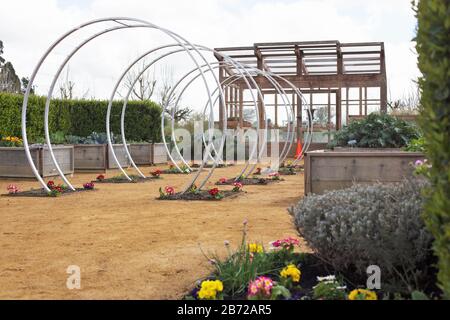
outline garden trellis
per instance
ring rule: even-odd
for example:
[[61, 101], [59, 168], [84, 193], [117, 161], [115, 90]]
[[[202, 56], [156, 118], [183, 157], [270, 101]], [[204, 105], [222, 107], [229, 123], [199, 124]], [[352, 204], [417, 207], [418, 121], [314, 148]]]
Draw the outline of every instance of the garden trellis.
[[[118, 168], [127, 179], [131, 181], [130, 177], [120, 164], [113, 147], [110, 128], [111, 112], [112, 105], [120, 84], [131, 68], [151, 54], [156, 54], [165, 49], [173, 49], [172, 51], [164, 52], [147, 64], [141, 74], [159, 60], [179, 52], [186, 53], [196, 68], [180, 78], [169, 94], [169, 98], [162, 107], [162, 138], [169, 157], [176, 167], [181, 170], [171, 153], [169, 149], [170, 142], [174, 143], [176, 152], [183, 163], [187, 164], [176, 144], [174, 132], [175, 122], [175, 115], [181, 97], [176, 98], [176, 103], [171, 109], [171, 141], [166, 141], [164, 123], [165, 119], [164, 115], [169, 109], [170, 96], [174, 96], [176, 88], [184, 83], [183, 92], [194, 80], [201, 79], [203, 83], [207, 94], [205, 107], [203, 113], [204, 119], [209, 109], [208, 129], [214, 129], [214, 107], [217, 102], [223, 107], [226, 103], [224, 90], [232, 86], [234, 82], [238, 81], [249, 89], [256, 112], [257, 122], [257, 132], [261, 132], [240, 175], [248, 176], [260, 160], [266, 147], [267, 137], [267, 120], [263, 96], [259, 83], [261, 78], [265, 80], [265, 85], [271, 87], [280, 97], [285, 108], [288, 121], [288, 140], [279, 156], [280, 162], [284, 161], [294, 140], [294, 131], [300, 129], [295, 127], [294, 114], [294, 101], [290, 102], [284, 88], [289, 87], [302, 103], [309, 117], [306, 131], [312, 133], [312, 116], [309, 108], [299, 89], [293, 84], [282, 76], [250, 66], [231, 58], [227, 55], [206, 47], [192, 43], [178, 34], [149, 22], [139, 19], [123, 17], [116, 17], [92, 20], [70, 30], [57, 39], [47, 50], [38, 62], [30, 78], [24, 97], [22, 111], [22, 135], [26, 156], [34, 174], [44, 189], [49, 192], [49, 188], [40, 175], [32, 158], [27, 137], [27, 112], [29, 96], [35, 79], [42, 65], [51, 53], [60, 46], [62, 42], [81, 30], [94, 25], [104, 27], [103, 30], [95, 32], [76, 46], [64, 59], [54, 75], [47, 94], [44, 115], [44, 125], [45, 141], [52, 161], [60, 177], [71, 190], [76, 190], [62, 171], [53, 151], [49, 129], [49, 115], [50, 103], [56, 83], [64, 68], [76, 53], [84, 46], [102, 35], [119, 30], [129, 29], [144, 28], [155, 30], [169, 37], [174, 43], [153, 48], [142, 55], [126, 68], [114, 87], [110, 97], [106, 115], [106, 131], [109, 149], [112, 157]], [[184, 193], [199, 182], [199, 189], [204, 186], [221, 160], [225, 141], [225, 134], [221, 137], [219, 147], [215, 148], [211, 130], [208, 130], [208, 135], [204, 133], [202, 138], [205, 148], [198, 172], [194, 174], [184, 190]], [[134, 162], [128, 149], [125, 133], [125, 115], [128, 100], [133, 86], [131, 86], [124, 100], [121, 116], [121, 133], [123, 147], [133, 167], [142, 178], [146, 177]], [[227, 122], [228, 116], [226, 108], [219, 107], [220, 128], [227, 128]], [[218, 70], [233, 70], [233, 77], [224, 79], [213, 71]], [[296, 163], [300, 160], [308, 148], [313, 134], [309, 134], [301, 153], [297, 156]], [[214, 162], [206, 176], [201, 179], [200, 175], [210, 158]], [[221, 61], [209, 62], [204, 53], [210, 52]], [[214, 86], [208, 83], [206, 76], [207, 73], [212, 75]], [[137, 75], [133, 83], [136, 84], [140, 75]], [[188, 166], [189, 171], [193, 170]], [[254, 159], [255, 163], [251, 164]]]

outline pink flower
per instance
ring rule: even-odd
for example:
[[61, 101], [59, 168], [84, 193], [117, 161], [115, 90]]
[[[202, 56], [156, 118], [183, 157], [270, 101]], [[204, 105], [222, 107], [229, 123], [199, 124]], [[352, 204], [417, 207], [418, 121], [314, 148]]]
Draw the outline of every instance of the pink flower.
[[15, 194], [19, 192], [20, 192], [19, 188], [15, 185], [14, 184], [10, 184], [9, 186], [8, 184], [7, 190], [9, 194]]
[[273, 172], [275, 173], [271, 173], [270, 172], [269, 177], [277, 177], [281, 175], [277, 172]]
[[175, 189], [174, 188], [170, 186], [166, 186], [165, 189], [165, 193], [168, 195], [173, 195], [175, 193]]
[[219, 183], [224, 184], [227, 182], [227, 178], [223, 177], [219, 179]]
[[288, 238], [277, 240], [272, 242], [271, 245], [274, 248], [280, 248], [280, 247], [284, 249], [291, 250], [296, 246], [300, 245], [300, 241], [297, 239], [292, 237], [288, 237]]
[[251, 297], [260, 295], [261, 296], [266, 297], [270, 297], [272, 288], [273, 288], [274, 284], [273, 280], [269, 278], [264, 276], [261, 276], [250, 282], [248, 288], [248, 296]]
[[421, 160], [416, 160], [415, 163], [416, 168], [418, 166], [424, 165], [423, 164], [425, 163]]

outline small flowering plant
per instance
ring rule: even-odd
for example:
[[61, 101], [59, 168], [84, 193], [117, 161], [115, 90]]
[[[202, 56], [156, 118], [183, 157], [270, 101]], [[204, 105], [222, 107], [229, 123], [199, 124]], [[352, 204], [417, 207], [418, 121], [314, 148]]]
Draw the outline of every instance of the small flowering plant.
[[273, 180], [280, 180], [280, 174], [277, 172], [273, 172], [275, 173], [270, 173], [269, 176], [270, 179]]
[[376, 300], [378, 299], [377, 294], [373, 291], [366, 289], [354, 289], [356, 290], [351, 291], [348, 296], [348, 300]]
[[162, 198], [162, 199], [175, 194], [175, 190], [174, 187], [170, 186], [166, 186], [163, 191], [163, 189], [161, 187], [159, 188], [160, 198]]
[[345, 300], [347, 296], [346, 293], [346, 287], [339, 282], [334, 275], [330, 275], [325, 277], [317, 277], [318, 283], [317, 285], [313, 287], [313, 298], [316, 300]]
[[222, 281], [218, 280], [205, 280], [201, 283], [200, 288], [197, 293], [197, 297], [202, 300], [223, 300], [223, 285]]
[[227, 178], [223, 177], [219, 179], [219, 183], [222, 184], [226, 184], [228, 180]]
[[430, 170], [432, 167], [432, 165], [428, 163], [427, 159], [422, 160], [418, 159], [420, 160], [416, 160], [414, 164], [414, 174], [417, 175], [422, 175], [428, 178], [430, 177]]
[[7, 186], [7, 190], [9, 194], [16, 194], [20, 192], [19, 188], [15, 185], [13, 184], [11, 184]]
[[243, 186], [244, 185], [240, 182], [235, 182], [233, 183], [233, 187], [232, 191], [234, 192], [238, 192], [242, 190]]
[[83, 183], [83, 188], [87, 190], [93, 190], [95, 186], [93, 182], [89, 182], [84, 184]]
[[101, 174], [97, 176], [96, 179], [97, 181], [101, 181], [105, 180], [105, 175]]
[[249, 243], [248, 246], [248, 250], [250, 254], [260, 254], [264, 253], [264, 249], [262, 245], [257, 243]]
[[223, 195], [218, 188], [213, 188], [208, 191], [208, 192], [210, 196], [217, 200], [221, 200], [224, 196]]
[[289, 265], [282, 269], [280, 273], [280, 276], [282, 284], [288, 288], [291, 288], [293, 284], [297, 284], [300, 282], [301, 272], [294, 264], [289, 264]]
[[65, 191], [67, 190], [67, 186], [60, 184], [56, 185], [54, 181], [51, 180], [47, 182], [47, 186], [50, 190], [50, 192], [48, 192], [48, 195], [52, 197], [56, 197], [60, 195]]
[[150, 173], [153, 178], [160, 178], [160, 176], [162, 173], [162, 171], [158, 169], [155, 170], [151, 172]]
[[289, 237], [287, 238], [281, 239], [274, 241], [270, 243], [272, 249], [277, 250], [277, 249], [281, 249], [286, 250], [291, 252], [294, 250], [295, 246], [299, 246], [300, 244], [299, 240], [295, 238], [291, 237]]
[[288, 289], [278, 284], [270, 278], [265, 276], [259, 276], [254, 280], [249, 283], [247, 291], [247, 300], [274, 300], [281, 296], [288, 298], [290, 297], [290, 293]]

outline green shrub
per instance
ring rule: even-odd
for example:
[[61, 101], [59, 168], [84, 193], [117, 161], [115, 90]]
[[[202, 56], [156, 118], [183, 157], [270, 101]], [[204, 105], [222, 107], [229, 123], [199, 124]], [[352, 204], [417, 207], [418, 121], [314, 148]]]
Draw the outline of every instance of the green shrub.
[[[106, 132], [106, 114], [108, 101], [102, 100], [65, 100], [53, 99], [50, 104], [49, 129], [51, 133], [59, 133], [54, 137], [66, 136], [70, 135], [83, 137], [87, 137], [93, 132]], [[151, 102], [129, 101], [125, 118], [125, 126], [126, 136], [129, 141], [150, 141], [159, 142], [161, 135], [160, 126], [161, 118], [161, 108], [155, 103]], [[23, 101], [23, 96], [18, 94], [0, 93], [0, 133], [4, 134], [21, 137], [21, 109]], [[44, 119], [45, 97], [30, 95], [27, 111], [27, 134], [30, 142], [42, 142], [44, 134]], [[111, 132], [120, 133], [120, 118], [123, 102], [114, 100], [111, 112]]]
[[336, 133], [333, 140], [330, 144], [331, 147], [339, 146], [344, 147], [348, 146], [349, 141], [355, 140], [356, 142], [355, 146], [363, 148], [399, 148], [407, 145], [411, 139], [418, 138], [420, 135], [417, 127], [413, 124], [389, 115], [372, 113], [362, 120], [354, 121]]
[[418, 24], [417, 35], [418, 66], [423, 76], [419, 81], [421, 92], [421, 104], [423, 108], [419, 119], [427, 144], [427, 157], [433, 166], [430, 171], [431, 183], [428, 200], [425, 207], [425, 222], [435, 238], [434, 249], [439, 259], [438, 265], [439, 269], [438, 277], [439, 283], [444, 292], [446, 298], [450, 300], [450, 13], [450, 2], [441, 0], [428, 0], [419, 2], [417, 9]]
[[426, 183], [424, 179], [416, 179], [396, 184], [364, 186], [356, 185], [347, 189], [334, 191], [321, 195], [315, 195], [307, 196], [289, 211], [294, 215], [296, 225], [300, 233], [318, 256], [338, 271], [347, 274], [354, 272], [362, 277], [366, 275], [366, 268], [371, 265], [378, 265], [382, 271], [383, 289], [407, 292], [422, 288], [429, 279], [427, 268], [430, 258], [432, 236], [426, 229], [420, 215], [423, 203], [421, 191]]

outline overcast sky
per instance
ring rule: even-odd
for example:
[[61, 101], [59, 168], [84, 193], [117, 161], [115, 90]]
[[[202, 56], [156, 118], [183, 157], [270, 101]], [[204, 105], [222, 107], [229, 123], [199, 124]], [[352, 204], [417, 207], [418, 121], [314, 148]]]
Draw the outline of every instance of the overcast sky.
[[[4, 43], [4, 57], [12, 62], [19, 76], [30, 76], [35, 64], [46, 49], [57, 37], [69, 29], [90, 19], [112, 16], [125, 16], [139, 18], [149, 21], [178, 33], [193, 42], [212, 47], [248, 45], [258, 42], [324, 40], [338, 40], [342, 42], [375, 41], [384, 41], [386, 45], [388, 81], [391, 99], [399, 98], [412, 89], [412, 81], [419, 75], [416, 63], [416, 58], [411, 40], [414, 36], [416, 22], [409, 0], [215, 0], [43, 0], [1, 0], [0, 13], [0, 38]], [[142, 50], [150, 48], [159, 41], [157, 36], [137, 32], [134, 36], [123, 33], [119, 35], [108, 37], [91, 46], [70, 64], [70, 73], [76, 82], [78, 96], [87, 92], [89, 97], [108, 98], [114, 81], [130, 60], [136, 57]], [[42, 69], [42, 75], [36, 79], [39, 93], [44, 94], [48, 87], [49, 77], [58, 64], [54, 63], [46, 69]], [[70, 42], [56, 52], [60, 60], [67, 54], [67, 50], [77, 42]], [[175, 68], [179, 61], [174, 61]]]

